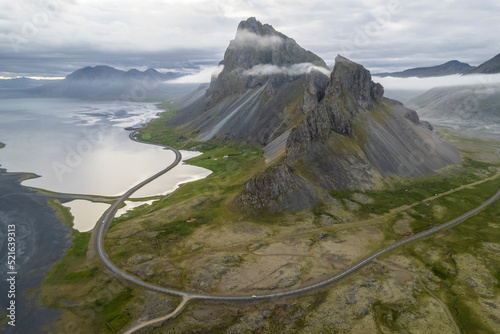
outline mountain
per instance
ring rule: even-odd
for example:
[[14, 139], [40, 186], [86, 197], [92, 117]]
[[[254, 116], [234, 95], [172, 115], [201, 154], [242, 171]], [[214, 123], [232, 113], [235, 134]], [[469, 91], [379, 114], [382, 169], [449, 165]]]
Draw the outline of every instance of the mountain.
[[478, 85], [451, 87], [440, 87], [434, 88], [409, 101], [408, 105], [416, 109], [420, 116], [431, 121], [436, 124], [484, 134], [491, 133], [500, 134], [500, 84], [485, 84]]
[[170, 126], [182, 125], [185, 132], [202, 140], [214, 138], [231, 139], [241, 139], [254, 143], [265, 145], [279, 136], [302, 119], [307, 111], [313, 108], [323, 96], [328, 80], [329, 70], [324, 61], [312, 52], [304, 50], [292, 39], [278, 32], [271, 25], [259, 23], [254, 17], [239, 23], [235, 38], [230, 43], [220, 64], [224, 69], [212, 81], [207, 91], [192, 103], [178, 112], [174, 118], [166, 124]]
[[425, 175], [435, 170], [461, 161], [458, 151], [433, 134], [428, 123], [420, 121], [416, 112], [407, 108], [400, 102], [383, 98], [383, 86], [372, 81], [370, 72], [362, 66], [338, 55], [323, 99], [291, 130], [287, 140], [285, 151], [280, 161], [270, 166], [259, 175], [247, 181], [243, 189], [234, 201], [235, 205], [248, 212], [268, 211], [275, 212], [310, 208], [322, 201], [332, 201], [327, 191], [344, 189], [357, 190], [365, 190], [377, 187], [385, 177], [396, 175], [415, 177]]
[[467, 72], [466, 74], [491, 74], [500, 73], [500, 54], [497, 55], [491, 59], [476, 67]]
[[310, 208], [319, 202], [332, 200], [328, 192], [342, 189], [363, 190], [377, 188], [386, 177], [396, 175], [413, 177], [431, 173], [435, 170], [461, 161], [459, 152], [433, 134], [431, 124], [420, 121], [416, 112], [407, 108], [402, 103], [382, 97], [385, 89], [372, 81], [370, 72], [363, 67], [341, 56], [337, 56], [333, 72], [325, 71], [326, 65], [319, 57], [303, 49], [292, 39], [278, 32], [271, 26], [251, 18], [240, 23], [234, 40], [230, 42], [222, 62], [223, 70], [213, 78], [209, 88], [196, 94], [190, 104], [180, 110], [166, 125], [176, 127], [182, 134], [204, 141], [214, 138], [220, 140], [242, 140], [264, 146], [266, 166], [262, 172], [247, 181], [232, 203], [239, 209], [246, 212], [299, 210]]
[[22, 77], [20, 78], [6, 79], [1, 79], [0, 82], [0, 90], [4, 90], [8, 89], [9, 90], [28, 89], [37, 87], [54, 81], [50, 80], [39, 80]]
[[374, 76], [383, 77], [398, 77], [402, 78], [417, 77], [421, 78], [426, 77], [434, 77], [450, 75], [457, 74], [463, 74], [469, 72], [475, 68], [466, 63], [460, 62], [456, 60], [452, 60], [443, 64], [435, 66], [429, 67], [416, 68], [408, 69], [404, 71], [400, 72], [384, 73], [374, 74]]
[[168, 73], [162, 74], [152, 68], [142, 72], [134, 69], [125, 72], [108, 66], [99, 66], [91, 67], [89, 66], [78, 70], [70, 74], [63, 80], [43, 85], [25, 92], [29, 95], [40, 97], [58, 97], [81, 98], [120, 98], [127, 97], [134, 100], [141, 100], [160, 97], [165, 94], [167, 89], [163, 83], [166, 81], [177, 78], [186, 74], [178, 73]]

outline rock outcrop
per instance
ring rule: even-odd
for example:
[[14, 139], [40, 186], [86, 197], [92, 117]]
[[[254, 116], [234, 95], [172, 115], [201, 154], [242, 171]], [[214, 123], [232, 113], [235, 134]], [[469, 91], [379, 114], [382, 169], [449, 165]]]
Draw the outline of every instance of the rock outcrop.
[[[450, 164], [459, 163], [461, 159], [458, 151], [442, 141], [429, 130], [427, 124], [420, 122], [417, 114], [399, 102], [383, 98], [383, 87], [371, 80], [370, 72], [362, 66], [338, 55], [324, 98], [291, 132], [286, 143], [286, 152], [283, 161], [271, 167], [255, 178], [247, 181], [242, 191], [235, 199], [235, 204], [247, 212], [266, 210], [271, 212], [308, 208], [325, 199], [326, 191], [343, 189], [362, 190], [373, 188], [385, 177], [394, 175], [411, 176], [421, 176]], [[290, 204], [289, 200], [294, 200], [302, 190], [304, 191], [304, 204], [296, 206]]]
[[420, 122], [417, 114], [400, 103], [383, 97], [384, 89], [380, 84], [373, 82], [370, 72], [363, 67], [341, 56], [337, 57], [333, 72], [325, 74], [326, 65], [319, 57], [303, 49], [292, 39], [278, 32], [271, 26], [251, 18], [240, 23], [234, 40], [230, 42], [221, 65], [223, 69], [212, 81], [205, 94], [180, 111], [167, 123], [201, 140], [220, 139], [235, 139], [263, 145], [268, 166], [261, 174], [247, 181], [233, 202], [240, 210], [256, 213], [262, 211], [276, 212], [311, 208], [320, 201], [332, 200], [327, 191], [339, 189], [365, 190], [376, 187], [385, 177], [393, 175], [420, 176], [461, 160], [459, 153], [432, 133], [426, 123]]

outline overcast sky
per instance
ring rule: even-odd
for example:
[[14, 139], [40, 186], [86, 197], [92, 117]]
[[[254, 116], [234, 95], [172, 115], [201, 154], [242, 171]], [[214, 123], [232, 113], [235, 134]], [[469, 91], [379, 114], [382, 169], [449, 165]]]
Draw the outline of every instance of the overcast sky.
[[331, 64], [338, 53], [362, 64], [373, 72], [393, 71], [416, 67], [436, 65], [454, 59], [477, 65], [500, 53], [500, 0], [358, 0], [210, 0], [19, 0], [13, 1], [1, 0], [0, 5], [0, 77], [25, 76], [57, 77], [64, 76], [81, 67], [104, 64], [123, 69], [152, 67], [161, 70], [186, 68], [194, 71], [216, 65], [222, 58], [229, 41], [234, 38], [237, 26], [240, 21], [252, 16], [294, 39], [303, 47], [314, 52]]

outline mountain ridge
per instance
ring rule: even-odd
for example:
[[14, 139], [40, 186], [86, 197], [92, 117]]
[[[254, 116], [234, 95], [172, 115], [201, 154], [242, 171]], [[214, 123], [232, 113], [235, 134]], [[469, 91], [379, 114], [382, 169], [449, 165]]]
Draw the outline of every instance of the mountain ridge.
[[194, 84], [165, 85], [166, 82], [189, 74], [180, 72], [173, 72], [161, 73], [151, 68], [144, 71], [133, 69], [124, 71], [105, 65], [83, 67], [69, 74], [64, 79], [56, 80], [45, 80], [41, 81], [24, 78], [5, 80], [0, 80], [0, 97], [5, 98], [58, 98], [56, 97], [91, 99], [124, 99], [132, 101], [142, 101], [151, 100], [162, 101], [167, 97], [178, 100], [188, 92], [195, 89]]
[[383, 73], [373, 74], [374, 76], [383, 77], [397, 77], [402, 78], [417, 77], [421, 78], [428, 77], [433, 77], [450, 75], [457, 74], [464, 74], [474, 69], [474, 67], [466, 63], [460, 62], [457, 60], [452, 60], [442, 64], [434, 66], [428, 67], [413, 68], [398, 72], [387, 72]]
[[500, 73], [500, 54], [497, 54], [497, 55], [476, 67], [467, 72], [466, 74], [493, 74]]
[[384, 98], [383, 86], [372, 81], [371, 73], [361, 65], [339, 55], [329, 76], [325, 74], [326, 64], [316, 55], [303, 49], [293, 40], [278, 32], [269, 25], [264, 25], [250, 17], [238, 26], [236, 38], [230, 42], [221, 64], [225, 67], [212, 81], [205, 94], [176, 113], [165, 125], [177, 127], [182, 135], [203, 141], [214, 139], [219, 141], [239, 140], [264, 146], [267, 165], [256, 175], [245, 182], [241, 191], [230, 201], [235, 208], [248, 213], [292, 211], [312, 208], [315, 204], [331, 202], [330, 190], [364, 190], [377, 188], [389, 176], [417, 177], [431, 173], [438, 169], [462, 161], [459, 152], [432, 133], [432, 127], [426, 122], [421, 122], [416, 112], [405, 107], [402, 103]]
[[256, 144], [265, 145], [285, 132], [291, 125], [295, 123], [322, 98], [328, 80], [326, 63], [315, 54], [302, 48], [292, 39], [276, 31], [272, 26], [262, 24], [253, 17], [240, 23], [234, 40], [230, 41], [229, 45], [220, 64], [225, 68], [213, 79], [205, 95], [180, 111], [166, 124], [170, 126], [183, 126], [185, 132], [202, 140], [214, 138], [229, 139], [241, 139]]
[[338, 55], [324, 98], [291, 132], [286, 142], [286, 149], [282, 160], [266, 169], [260, 174], [246, 182], [242, 190], [233, 201], [234, 205], [247, 213], [266, 211], [273, 212], [308, 209], [319, 203], [332, 201], [328, 191], [345, 189], [362, 191], [378, 187], [386, 177], [397, 175], [411, 177], [423, 176], [448, 165], [462, 161], [458, 152], [431, 132], [432, 128], [428, 123], [420, 121], [415, 111], [407, 108], [400, 102], [383, 98], [383, 87], [371, 80], [370, 72], [364, 67]]

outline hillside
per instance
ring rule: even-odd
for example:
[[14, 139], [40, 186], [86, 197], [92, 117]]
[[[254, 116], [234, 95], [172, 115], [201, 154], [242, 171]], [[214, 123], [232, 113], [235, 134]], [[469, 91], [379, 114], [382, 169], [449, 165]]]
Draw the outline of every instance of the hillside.
[[500, 54], [496, 55], [496, 56], [480, 65], [475, 68], [472, 69], [465, 74], [491, 74], [500, 73]]
[[383, 77], [397, 77], [402, 78], [417, 77], [421, 78], [428, 77], [434, 77], [467, 73], [475, 68], [466, 63], [460, 62], [456, 60], [452, 60], [443, 64], [435, 66], [429, 67], [414, 68], [405, 70], [400, 72], [382, 73], [374, 74], [374, 76]]
[[282, 161], [270, 167], [260, 175], [246, 182], [243, 190], [234, 202], [246, 211], [251, 212], [262, 210], [271, 211], [295, 210], [310, 208], [320, 202], [329, 200], [328, 191], [345, 189], [356, 190], [364, 190], [376, 188], [386, 177], [396, 175], [416, 177], [421, 176], [448, 165], [459, 163], [461, 159], [459, 153], [432, 133], [429, 124], [420, 122], [418, 115], [399, 102], [383, 98], [383, 87], [371, 80], [370, 72], [360, 65], [338, 55], [324, 98], [291, 132], [286, 143], [286, 150]]
[[431, 121], [436, 124], [485, 134], [490, 133], [500, 133], [500, 85], [489, 84], [489, 85], [466, 86], [450, 87], [440, 87], [434, 88], [417, 97], [410, 100], [407, 104], [418, 111], [420, 116]]

